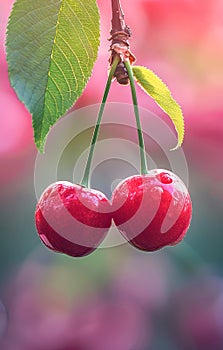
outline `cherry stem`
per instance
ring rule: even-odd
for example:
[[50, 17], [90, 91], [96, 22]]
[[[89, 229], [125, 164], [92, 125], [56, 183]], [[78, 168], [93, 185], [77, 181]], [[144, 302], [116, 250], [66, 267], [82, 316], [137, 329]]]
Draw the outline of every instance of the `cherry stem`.
[[147, 164], [145, 147], [143, 134], [142, 131], [139, 113], [138, 103], [137, 98], [135, 86], [134, 79], [131, 66], [129, 62], [130, 61], [125, 61], [124, 63], [126, 67], [128, 74], [130, 82], [132, 97], [133, 104], [134, 106], [134, 110], [138, 134], [138, 140], [140, 149], [141, 169], [141, 174], [146, 174], [148, 173], [148, 169]]
[[111, 84], [116, 68], [120, 60], [119, 56], [117, 54], [116, 56], [111, 67], [105, 88], [104, 93], [98, 114], [98, 118], [95, 126], [91, 142], [90, 149], [82, 181], [81, 180], [81, 185], [85, 187], [90, 187], [90, 173], [93, 156], [96, 142], [97, 142], [98, 134], [99, 134], [100, 126], [104, 110], [106, 101], [107, 99]]

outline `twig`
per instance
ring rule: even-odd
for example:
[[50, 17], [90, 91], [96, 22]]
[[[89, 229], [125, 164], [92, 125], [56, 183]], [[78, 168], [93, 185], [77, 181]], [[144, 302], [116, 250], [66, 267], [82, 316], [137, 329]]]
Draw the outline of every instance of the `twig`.
[[111, 21], [112, 27], [110, 32], [111, 36], [110, 38], [111, 44], [110, 46], [111, 56], [109, 61], [111, 66], [115, 58], [118, 54], [120, 61], [117, 67], [114, 76], [119, 83], [123, 85], [129, 84], [129, 79], [127, 70], [124, 64], [124, 62], [128, 60], [132, 65], [135, 60], [135, 56], [131, 53], [130, 48], [129, 39], [131, 35], [131, 31], [130, 27], [125, 24], [124, 15], [121, 5], [119, 0], [111, 0], [112, 4], [112, 19]]

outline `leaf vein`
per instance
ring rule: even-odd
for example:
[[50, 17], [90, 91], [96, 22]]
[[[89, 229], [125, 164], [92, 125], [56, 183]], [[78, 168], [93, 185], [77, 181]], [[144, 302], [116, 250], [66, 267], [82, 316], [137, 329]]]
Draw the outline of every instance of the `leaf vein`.
[[55, 59], [52, 58], [52, 62], [54, 62], [54, 64], [55, 64], [62, 75], [64, 79], [64, 80], [66, 83], [68, 88], [67, 93], [68, 91], [71, 99], [71, 94], [72, 90], [71, 86], [66, 76], [63, 71], [63, 70], [60, 66]]
[[[29, 17], [32, 13], [32, 15], [37, 11], [43, 10], [43, 6], [41, 6], [39, 7], [34, 9], [30, 9], [29, 12], [25, 13], [25, 15], [21, 17], [16, 21], [13, 21], [13, 23], [10, 23], [11, 28], [12, 27], [16, 25], [22, 21], [25, 20], [26, 23], [25, 17], [26, 18], [28, 15]], [[56, 3], [52, 4], [51, 4], [44, 6], [44, 10], [46, 10], [46, 11], [43, 12], [47, 13], [47, 9], [51, 7], [56, 7], [54, 6], [58, 4], [62, 1], [61, 0]], [[27, 1], [28, 5], [30, 5], [30, 1], [31, 0]], [[23, 12], [25, 11], [21, 11], [17, 10], [17, 14], [19, 12]]]
[[[70, 9], [76, 19], [80, 24], [82, 31], [83, 34], [86, 38], [89, 44], [90, 47], [91, 45], [88, 38], [82, 28], [83, 28], [83, 25], [79, 18], [78, 18], [73, 10], [68, 3], [68, 7], [70, 7]], [[89, 29], [88, 30], [90, 33], [92, 38], [93, 37], [96, 42], [96, 38], [93, 32]], [[87, 31], [87, 28], [86, 29]]]

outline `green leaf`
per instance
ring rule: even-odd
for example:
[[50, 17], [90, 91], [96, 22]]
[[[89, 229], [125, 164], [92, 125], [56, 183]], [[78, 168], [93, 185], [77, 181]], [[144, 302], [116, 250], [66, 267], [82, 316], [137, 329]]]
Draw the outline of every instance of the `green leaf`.
[[138, 66], [133, 66], [132, 68], [134, 76], [136, 80], [143, 90], [154, 99], [157, 104], [166, 112], [171, 119], [176, 129], [178, 136], [178, 141], [177, 145], [174, 150], [180, 147], [183, 141], [184, 135], [184, 121], [183, 114], [181, 108], [173, 98], [168, 88], [157, 75], [146, 67]]
[[96, 0], [17, 0], [14, 4], [8, 23], [6, 47], [10, 82], [18, 97], [25, 105], [32, 115], [35, 141], [39, 150], [43, 151], [46, 138], [51, 126], [71, 107], [81, 94], [89, 79], [97, 56], [100, 32], [99, 23], [99, 14]]

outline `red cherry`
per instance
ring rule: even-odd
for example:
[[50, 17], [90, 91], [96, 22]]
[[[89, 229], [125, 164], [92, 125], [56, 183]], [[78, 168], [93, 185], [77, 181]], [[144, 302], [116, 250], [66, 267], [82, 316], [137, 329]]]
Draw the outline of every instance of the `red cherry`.
[[125, 238], [134, 246], [141, 250], [148, 251], [154, 251], [168, 245], [175, 245], [183, 239], [188, 229], [190, 223], [192, 212], [192, 205], [188, 191], [186, 187], [180, 178], [171, 172], [166, 170], [158, 169], [150, 171], [145, 175], [136, 175], [123, 180], [116, 188], [113, 193], [112, 199], [113, 213], [113, 218], [116, 225]]
[[111, 206], [105, 195], [99, 191], [83, 187], [83, 186], [64, 181], [60, 181], [52, 184], [44, 191], [37, 205], [35, 216], [36, 225], [40, 238], [47, 247], [55, 251], [76, 257], [79, 257], [87, 255], [94, 251], [100, 245], [111, 225]]

